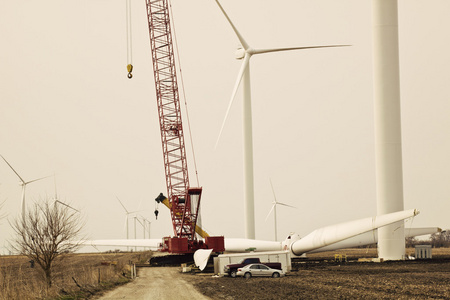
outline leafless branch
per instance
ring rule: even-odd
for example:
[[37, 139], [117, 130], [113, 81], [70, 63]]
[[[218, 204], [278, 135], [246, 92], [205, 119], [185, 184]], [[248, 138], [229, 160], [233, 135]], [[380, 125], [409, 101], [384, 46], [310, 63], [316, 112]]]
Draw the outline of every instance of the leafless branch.
[[28, 211], [23, 219], [21, 215], [13, 221], [12, 225], [17, 235], [13, 245], [14, 250], [28, 257], [43, 269], [45, 275], [47, 287], [51, 287], [52, 281], [52, 265], [57, 257], [65, 253], [73, 252], [79, 248], [80, 244], [68, 241], [81, 240], [84, 238], [80, 238], [84, 224], [81, 214], [75, 212], [64, 206], [55, 205], [48, 200], [35, 203], [33, 208]]

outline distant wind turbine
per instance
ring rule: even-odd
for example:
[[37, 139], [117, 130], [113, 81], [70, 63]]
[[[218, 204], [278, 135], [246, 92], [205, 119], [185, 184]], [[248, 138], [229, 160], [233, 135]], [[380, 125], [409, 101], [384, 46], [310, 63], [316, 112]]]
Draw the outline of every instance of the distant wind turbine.
[[215, 0], [217, 4], [240, 41], [242, 48], [238, 48], [236, 55], [236, 59], [243, 59], [232, 94], [220, 131], [216, 144], [217, 147], [229, 113], [241, 81], [243, 81], [243, 99], [244, 155], [244, 188], [246, 231], [246, 238], [255, 239], [254, 201], [253, 157], [252, 126], [251, 99], [250, 76], [250, 58], [255, 54], [261, 54], [274, 52], [320, 48], [350, 46], [348, 45], [309, 46], [305, 47], [275, 48], [267, 49], [254, 49], [248, 44], [232, 22], [221, 5], [218, 0]]
[[[149, 238], [150, 238], [150, 226], [151, 222], [148, 219], [141, 215], [139, 215], [142, 219], [143, 223], [139, 222], [143, 225], [144, 233], [144, 240], [146, 237], [145, 231], [146, 232], [147, 230]], [[148, 225], [148, 232], [147, 229], [147, 223]]]
[[117, 199], [123, 208], [124, 208], [126, 216], [126, 235], [128, 240], [129, 238], [129, 215], [135, 213], [140, 212], [140, 210], [136, 211], [133, 211], [129, 212], [117, 196], [116, 197]]
[[[145, 217], [144, 219], [141, 215], [140, 217], [142, 218], [142, 222], [141, 219], [140, 221], [138, 216], [136, 216], [134, 217], [136, 221], [140, 224], [141, 224], [141, 225], [143, 229], [143, 237], [145, 240], [146, 232]], [[136, 235], [136, 222], [135, 225], [135, 239], [137, 238]]]
[[69, 208], [79, 213], [80, 213], [80, 211], [65, 203], [59, 200], [57, 192], [56, 179], [56, 174], [54, 174], [55, 193], [54, 200], [55, 205], [58, 204], [60, 204]]
[[20, 180], [19, 185], [23, 186], [22, 187], [22, 195], [21, 208], [22, 218], [26, 217], [25, 216], [26, 205], [25, 200], [25, 194], [26, 186], [31, 183], [34, 182], [50, 177], [51, 177], [51, 175], [28, 181], [25, 181], [9, 163], [2, 155], [0, 155], [2, 158], [6, 163], [13, 171], [18, 177]]
[[147, 230], [148, 234], [148, 239], [152, 238], [151, 237], [151, 222], [147, 219], [145, 219], [144, 222], [146, 222], [148, 225], [148, 232]]
[[274, 189], [272, 183], [271, 179], [270, 182], [274, 198], [274, 201], [271, 203], [273, 204], [271, 209], [268, 214], [265, 220], [267, 221], [268, 218], [272, 212], [273, 210], [274, 216], [274, 223], [275, 241], [279, 240], [277, 238], [277, 219], [276, 206], [279, 205], [280, 205], [297, 209], [296, 207], [282, 203], [277, 201]]

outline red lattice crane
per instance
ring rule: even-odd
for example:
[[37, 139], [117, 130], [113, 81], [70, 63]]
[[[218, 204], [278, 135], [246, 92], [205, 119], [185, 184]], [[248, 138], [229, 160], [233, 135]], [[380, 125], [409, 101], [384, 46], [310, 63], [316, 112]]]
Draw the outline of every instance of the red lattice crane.
[[[184, 138], [177, 79], [168, 0], [146, 0], [151, 49], [157, 100], [163, 154], [168, 198], [161, 194], [155, 201], [164, 203], [170, 210], [174, 233], [174, 237], [164, 237], [163, 250], [175, 253], [185, 253], [192, 252], [198, 249], [212, 249], [216, 252], [224, 251], [224, 237], [210, 237], [197, 226], [202, 189], [201, 187], [190, 187]], [[196, 230], [205, 240], [196, 240]]]

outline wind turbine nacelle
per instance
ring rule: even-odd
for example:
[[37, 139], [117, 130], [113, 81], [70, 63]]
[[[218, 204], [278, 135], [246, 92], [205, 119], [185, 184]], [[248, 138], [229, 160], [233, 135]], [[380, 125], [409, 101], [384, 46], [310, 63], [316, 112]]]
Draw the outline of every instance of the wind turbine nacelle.
[[235, 58], [239, 60], [243, 59], [245, 56], [246, 50], [240, 47], [236, 50], [235, 54]]
[[301, 239], [300, 235], [295, 233], [290, 233], [287, 237], [282, 243], [282, 249], [285, 250], [289, 250], [292, 243]]

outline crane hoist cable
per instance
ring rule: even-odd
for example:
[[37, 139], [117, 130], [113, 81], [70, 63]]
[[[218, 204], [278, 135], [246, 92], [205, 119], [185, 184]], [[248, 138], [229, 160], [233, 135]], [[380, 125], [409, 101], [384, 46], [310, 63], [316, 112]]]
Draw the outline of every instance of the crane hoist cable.
[[[183, 97], [185, 106], [187, 122], [189, 134], [189, 138], [191, 146], [193, 158], [195, 172], [197, 184], [197, 186], [200, 186], [199, 182], [197, 165], [196, 162], [194, 147], [191, 129], [189, 116], [187, 103], [187, 99], [185, 91], [183, 76], [179, 54], [179, 52], [176, 33], [174, 20], [171, 17], [172, 28], [174, 39], [175, 47], [176, 49], [175, 54], [176, 54], [179, 67], [179, 72]], [[170, 12], [170, 14], [173, 16], [171, 0], [168, 1]]]
[[133, 66], [132, 63], [132, 38], [131, 17], [131, 0], [126, 0], [126, 25], [127, 45], [127, 64], [128, 78], [131, 79], [132, 77]]

